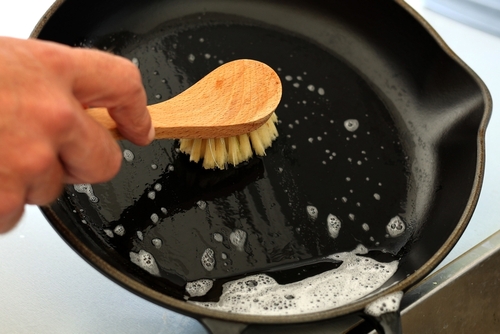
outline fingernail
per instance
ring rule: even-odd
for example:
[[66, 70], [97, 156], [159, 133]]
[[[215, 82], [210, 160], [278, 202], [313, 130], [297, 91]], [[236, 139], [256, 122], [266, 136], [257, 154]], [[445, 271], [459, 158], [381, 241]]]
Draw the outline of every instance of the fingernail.
[[153, 125], [151, 125], [151, 128], [149, 132], [148, 137], [149, 141], [152, 142], [155, 138], [155, 129]]

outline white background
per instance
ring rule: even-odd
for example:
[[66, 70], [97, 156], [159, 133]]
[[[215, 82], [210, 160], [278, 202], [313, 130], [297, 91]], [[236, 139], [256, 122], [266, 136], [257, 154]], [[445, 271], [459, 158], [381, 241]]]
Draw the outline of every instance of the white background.
[[[164, 309], [135, 296], [102, 276], [70, 249], [52, 229], [36, 207], [29, 206], [22, 221], [14, 230], [0, 238], [0, 333], [198, 333], [207, 333], [197, 322]], [[500, 39], [450, 20], [423, 8], [419, 0], [409, 0], [410, 4], [416, 8], [442, 36], [448, 44], [487, 84], [495, 102], [500, 100]], [[465, 234], [443, 264], [447, 263], [499, 229], [500, 225], [500, 179], [498, 175], [500, 168], [500, 119], [494, 110], [487, 133], [487, 166], [482, 194], [474, 216]], [[52, 0], [0, 0], [0, 35], [27, 38], [37, 22], [51, 4]]]

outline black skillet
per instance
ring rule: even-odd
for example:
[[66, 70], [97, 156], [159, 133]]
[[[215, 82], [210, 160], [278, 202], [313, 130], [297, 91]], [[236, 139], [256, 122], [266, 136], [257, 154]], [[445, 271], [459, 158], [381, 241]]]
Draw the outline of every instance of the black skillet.
[[[121, 141], [126, 157], [119, 175], [109, 183], [93, 185], [91, 195], [86, 188], [68, 186], [58, 201], [42, 209], [52, 225], [73, 248], [101, 272], [128, 289], [156, 303], [199, 319], [213, 329], [213, 319], [245, 324], [256, 323], [277, 324], [319, 321], [361, 311], [367, 304], [388, 293], [406, 290], [428, 274], [448, 253], [464, 231], [478, 199], [484, 166], [484, 133], [491, 110], [491, 97], [481, 80], [452, 53], [429, 26], [402, 1], [351, 0], [347, 1], [143, 0], [69, 0], [56, 2], [34, 31], [33, 36], [74, 46], [99, 48], [137, 61], [151, 104], [180, 93], [223, 62], [245, 57], [264, 61], [276, 70], [283, 81], [283, 99], [277, 110], [280, 136], [264, 157], [257, 157], [240, 166], [223, 171], [206, 171], [177, 151], [177, 141], [157, 141], [143, 149]], [[340, 264], [323, 260], [326, 255], [353, 250], [359, 243], [370, 249], [369, 256], [383, 262], [399, 260], [398, 270], [379, 292], [343, 306], [296, 316], [252, 316], [210, 310], [185, 302], [185, 283], [202, 278], [215, 279], [214, 294], [207, 297], [216, 300], [222, 282], [265, 271], [284, 284], [334, 268]], [[131, 263], [130, 252], [148, 251], [158, 263], [158, 277]], [[343, 223], [338, 238], [331, 238], [326, 227], [327, 214], [334, 214]], [[398, 237], [390, 237], [387, 226], [391, 218], [398, 216], [406, 229]], [[237, 251], [227, 240], [236, 229], [247, 232], [243, 248]], [[205, 249], [212, 248], [218, 260], [210, 272], [199, 261]], [[308, 207], [317, 208], [317, 218], [311, 216]], [[223, 251], [227, 261], [219, 260]]]

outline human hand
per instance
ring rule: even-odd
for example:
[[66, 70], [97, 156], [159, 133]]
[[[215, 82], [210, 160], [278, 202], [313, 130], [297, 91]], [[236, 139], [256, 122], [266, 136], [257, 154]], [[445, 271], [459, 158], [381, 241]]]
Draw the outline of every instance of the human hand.
[[121, 150], [108, 131], [86, 114], [82, 106], [105, 107], [116, 122], [119, 131], [127, 139], [138, 145], [147, 145], [153, 140], [154, 132], [146, 105], [146, 96], [138, 69], [126, 59], [95, 50], [72, 48], [54, 43], [32, 40], [23, 40], [0, 37], [0, 153], [0, 233], [10, 230], [22, 216], [25, 204], [46, 205], [59, 196], [64, 183], [97, 183], [107, 181], [118, 172], [122, 159]]

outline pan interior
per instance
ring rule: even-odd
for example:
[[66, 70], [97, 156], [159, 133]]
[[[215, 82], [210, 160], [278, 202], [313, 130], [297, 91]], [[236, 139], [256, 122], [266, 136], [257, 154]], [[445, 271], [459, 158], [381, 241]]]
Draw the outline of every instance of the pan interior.
[[[146, 148], [136, 147], [125, 141], [121, 142], [124, 152], [124, 163], [119, 175], [109, 183], [93, 185], [91, 196], [88, 187], [68, 188], [67, 197], [86, 223], [85, 228], [127, 263], [138, 254], [150, 254], [158, 266], [159, 278], [155, 284], [175, 286], [179, 297], [184, 296], [185, 283], [203, 279], [215, 279], [215, 291], [220, 291], [220, 285], [228, 280], [254, 273], [272, 271], [278, 281], [295, 281], [320, 272], [333, 269], [340, 264], [324, 258], [335, 253], [351, 251], [361, 244], [374, 252], [391, 254], [396, 258], [404, 236], [391, 239], [386, 227], [394, 217], [404, 216], [405, 211], [408, 168], [405, 154], [387, 107], [362, 78], [335, 56], [312, 43], [292, 35], [226, 16], [206, 14], [201, 25], [198, 17], [184, 18], [182, 28], [169, 22], [144, 35], [123, 32], [95, 38], [89, 46], [112, 51], [133, 60], [140, 68], [150, 103], [161, 101], [179, 93], [224, 62], [242, 58], [258, 59], [276, 70], [283, 82], [283, 98], [277, 110], [279, 137], [264, 157], [255, 157], [243, 165], [222, 170], [204, 170], [177, 150], [178, 141], [161, 140]], [[147, 276], [140, 268], [124, 263], [135, 276]], [[394, 259], [386, 254], [385, 261]]]

